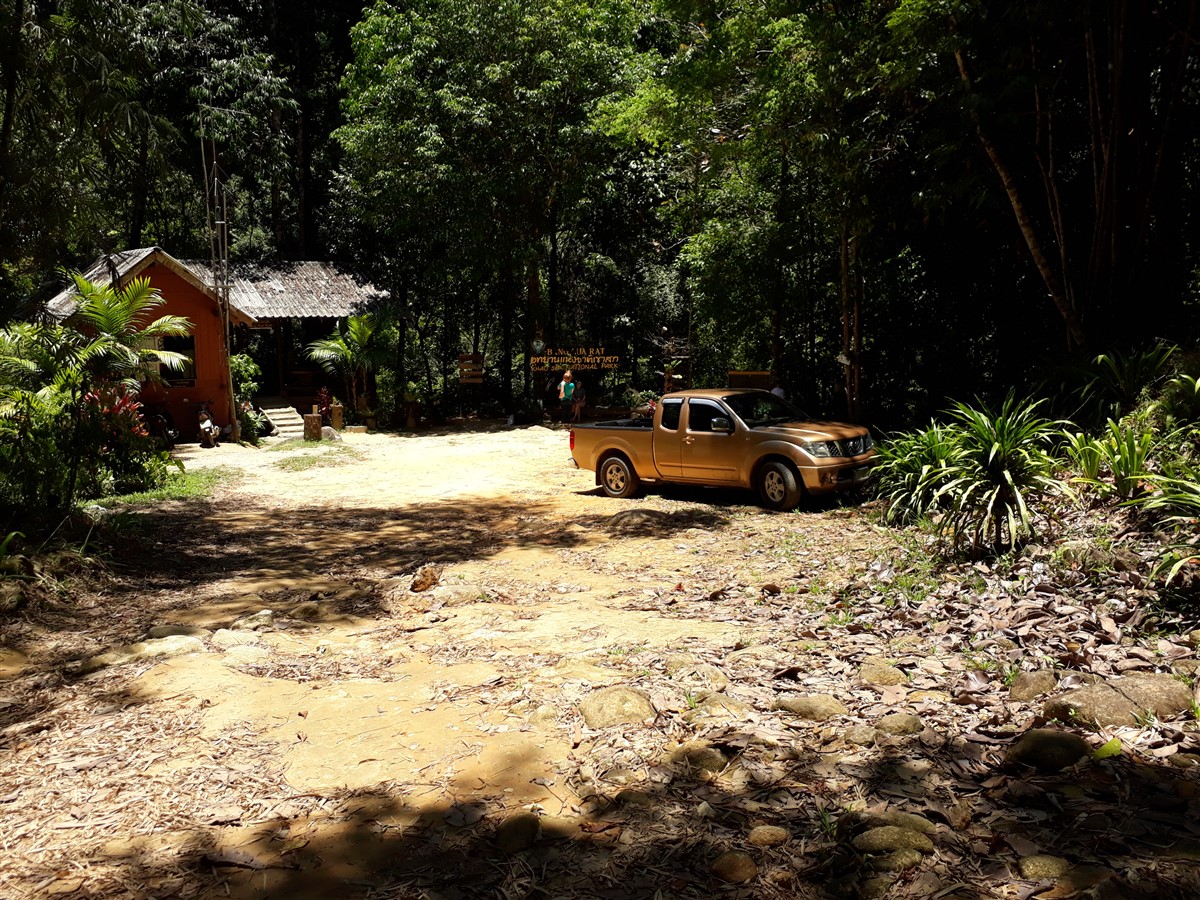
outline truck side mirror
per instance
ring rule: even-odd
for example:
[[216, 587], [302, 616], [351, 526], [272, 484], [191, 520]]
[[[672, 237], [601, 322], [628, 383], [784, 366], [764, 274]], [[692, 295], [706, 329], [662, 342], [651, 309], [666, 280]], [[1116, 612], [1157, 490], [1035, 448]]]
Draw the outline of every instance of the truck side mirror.
[[714, 433], [720, 433], [729, 434], [733, 432], [733, 426], [730, 419], [723, 417], [714, 417], [711, 421], [710, 430]]

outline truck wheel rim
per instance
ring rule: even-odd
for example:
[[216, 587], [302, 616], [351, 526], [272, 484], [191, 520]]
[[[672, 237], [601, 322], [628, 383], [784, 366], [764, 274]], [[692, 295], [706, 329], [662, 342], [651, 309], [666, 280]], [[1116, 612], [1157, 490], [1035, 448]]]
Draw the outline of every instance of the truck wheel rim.
[[782, 477], [776, 472], [773, 471], [766, 473], [764, 480], [764, 489], [767, 496], [772, 502], [779, 502], [783, 500], [786, 492]]
[[619, 465], [611, 465], [606, 467], [605, 476], [605, 481], [608, 488], [613, 491], [619, 491], [623, 489], [625, 485], [624, 473]]

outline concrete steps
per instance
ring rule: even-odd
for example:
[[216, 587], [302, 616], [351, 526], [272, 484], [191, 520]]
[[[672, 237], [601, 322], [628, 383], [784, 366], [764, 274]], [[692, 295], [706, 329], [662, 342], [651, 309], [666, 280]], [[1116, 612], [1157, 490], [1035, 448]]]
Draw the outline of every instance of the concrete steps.
[[284, 440], [304, 437], [303, 418], [296, 409], [288, 401], [281, 398], [272, 397], [258, 399], [257, 404], [276, 428], [276, 433], [272, 436]]

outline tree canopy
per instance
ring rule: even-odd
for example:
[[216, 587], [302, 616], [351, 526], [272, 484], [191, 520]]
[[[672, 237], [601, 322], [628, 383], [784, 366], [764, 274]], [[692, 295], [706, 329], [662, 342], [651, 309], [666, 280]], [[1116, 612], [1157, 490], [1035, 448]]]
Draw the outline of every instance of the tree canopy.
[[237, 259], [335, 257], [391, 291], [378, 327], [390, 344], [386, 383], [452, 401], [459, 353], [483, 353], [488, 365], [483, 401], [511, 409], [539, 397], [544, 377], [531, 363], [534, 347], [604, 347], [622, 358], [619, 372], [592, 376], [609, 395], [659, 386], [668, 370], [695, 384], [722, 384], [729, 369], [772, 370], [806, 405], [883, 424], [903, 424], [943, 406], [947, 394], [996, 396], [1078, 356], [1138, 347], [1164, 337], [1186, 345], [1197, 339], [1195, 204], [1197, 190], [1198, 4], [1193, 0], [999, 5], [973, 0], [531, 0], [398, 0], [232, 4], [215, 0], [66, 0], [56, 5], [17, 0], [0, 4], [0, 293], [5, 319], [28, 316], [64, 266], [80, 266], [102, 251], [159, 242], [178, 255], [205, 253], [200, 140], [208, 141], [231, 185], [233, 250]]

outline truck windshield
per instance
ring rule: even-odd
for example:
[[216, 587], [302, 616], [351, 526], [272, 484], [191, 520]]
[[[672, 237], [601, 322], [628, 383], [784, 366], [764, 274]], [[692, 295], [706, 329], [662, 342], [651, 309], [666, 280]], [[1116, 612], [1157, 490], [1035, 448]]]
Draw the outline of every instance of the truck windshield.
[[788, 401], [766, 391], [728, 395], [721, 399], [748, 427], [754, 427], [784, 422], [805, 420], [809, 418], [803, 411]]

